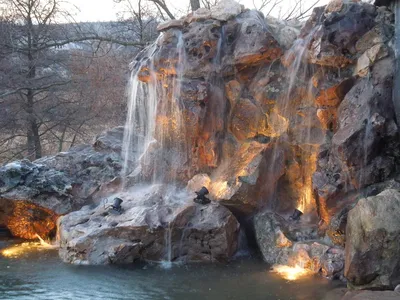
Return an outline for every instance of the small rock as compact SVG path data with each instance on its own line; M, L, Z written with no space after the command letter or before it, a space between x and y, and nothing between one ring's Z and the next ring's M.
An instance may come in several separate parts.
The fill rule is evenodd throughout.
M180 20L174 19L173 20L169 20L158 25L157 27L157 31L165 31L171 28L182 28L183 26L183 20L179 19Z
M200 8L190 14L184 19L184 23L188 23L189 24L193 22L203 21L211 18L211 12L209 9L205 8Z
M239 3L233 0L222 0L218 2L216 6L212 7L211 12L211 18L222 21L227 21L232 18L238 15L242 12L243 8Z

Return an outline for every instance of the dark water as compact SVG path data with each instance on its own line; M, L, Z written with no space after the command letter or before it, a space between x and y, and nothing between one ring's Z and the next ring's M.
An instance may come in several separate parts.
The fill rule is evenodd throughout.
M336 286L325 279L315 277L289 282L272 273L267 272L268 268L262 261L251 259L238 260L227 265L208 265L200 264L174 266L170 269L163 269L159 265L149 266L124 267L108 266L74 266L65 264L60 261L56 250L32 250L17 258L10 258L0 257L0 299L76 299L80 300L93 299L170 299L185 300L208 299L240 299L259 300L278 299L315 300L322 299L327 292ZM6 242L0 242L0 248L5 248Z

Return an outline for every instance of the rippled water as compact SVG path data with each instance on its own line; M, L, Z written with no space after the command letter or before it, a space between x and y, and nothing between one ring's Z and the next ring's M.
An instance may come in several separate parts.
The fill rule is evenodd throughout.
M64 264L60 261L56 250L35 250L17 258L10 258L0 257L0 299L77 299L81 300L92 299L175 299L179 300L214 299L242 299L261 300L278 299L315 300L322 299L327 292L334 288L334 284L321 278L309 278L294 282L288 282L280 278L275 274L267 272L268 266L258 260L252 259L238 260L227 265L196 265L174 266L170 269L163 269L159 266L131 266L127 267L107 266L75 266ZM6 243L0 241L0 248L6 247Z

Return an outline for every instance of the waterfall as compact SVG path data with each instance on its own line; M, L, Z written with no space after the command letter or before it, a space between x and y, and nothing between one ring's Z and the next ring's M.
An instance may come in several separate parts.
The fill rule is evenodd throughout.
M122 149L123 164L122 175L124 179L132 172L131 167L136 162L144 155L148 147L153 140L153 136L155 125L155 121L157 101L156 80L150 80L147 84L139 80L139 74L149 59L152 67L152 58L156 49L156 44L153 45L147 49L145 59L136 62L133 66L129 82L127 94L128 94L128 110L124 133Z
M308 56L308 48L313 36L318 27L315 27L304 39L297 39L289 51L285 55L287 66L287 89L282 100L278 105L278 113L291 123L286 124L287 134L283 134L274 142L270 164L270 170L274 170L279 162L278 158L280 154L277 152L282 151L282 145L287 144L296 155L296 163L299 164L299 178L289 183L296 189L298 199L296 208L305 213L310 213L315 207L312 189L312 175L316 168L316 157L319 145L316 141L317 137L313 136L313 119L316 114L316 108L314 103L313 84L310 69L307 62Z
M182 33L178 32L176 48L178 52L175 69L177 74L171 75L166 70L165 74L160 74L154 63L159 50L157 46L164 38L161 34L155 43L139 54L138 58L134 61L128 89L128 110L122 147L123 165L122 175L125 180L124 187L126 189L126 177L140 175L145 178L140 179L154 183L175 181L178 176L177 171L181 165L187 161L187 144L185 140L185 131L182 100L180 99L181 91L181 85L185 63L185 51ZM167 59L173 61L176 57L170 57Z

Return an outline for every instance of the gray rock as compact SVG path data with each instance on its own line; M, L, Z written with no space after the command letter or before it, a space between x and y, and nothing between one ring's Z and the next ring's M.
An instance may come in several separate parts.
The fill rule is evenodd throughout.
M211 18L211 12L209 9L205 8L200 8L190 14L184 19L184 23L190 23L194 22L203 21Z
M99 152L114 152L119 155L121 155L120 154L122 150L122 145L124 134L124 126L120 126L103 132L96 137L93 146L94 149Z
M314 9L314 15L308 21L302 31L300 36L304 37L310 34L313 36L310 48L311 49L309 59L311 63L327 66L336 67L343 67L353 63L356 56L354 45L358 38L370 30L375 24L376 9L373 5L365 3L353 3L343 3L344 9L340 9L335 12L326 12L318 8Z
M291 255L293 242L287 237L288 226L287 221L277 214L266 211L256 215L254 218L254 226L257 243L265 261L270 264L286 264L290 253Z
M92 196L99 190L101 186L119 176L122 165L119 151L122 143L122 128L117 128L101 134L95 142L94 146L84 145L73 147L68 151L45 157L32 162L26 160L18 161L0 167L0 207L19 205L18 217L28 223L46 221L49 215L60 215L79 209L84 205L93 202ZM13 214L13 210L0 209L0 221L3 225L8 226L7 221L7 214ZM42 211L46 213L37 213L34 219L30 218L32 210ZM23 234L23 237L35 237L31 234Z
M23 160L10 163L0 168L0 198L11 200L22 200L29 201L40 206L48 208L59 214L65 213L71 210L73 206L73 201L71 196L72 190L72 180L62 172L48 167L43 164L33 163L27 160Z
M221 21L226 21L230 19L235 17L241 13L244 7L237 2L233 0L221 0L215 6L211 8L211 18Z
M349 283L353 288L360 289L394 289L395 286L400 283L400 258L398 254L400 251L400 216L398 212L400 209L400 191L388 189L378 195L359 200L356 206L349 212L348 217L346 233L346 248L345 275Z
M303 24L300 22L298 23L294 21L295 19L288 21L280 20L270 16L266 16L266 21L268 28L272 33L275 38L281 46L285 49L289 49L300 34L300 30Z
M122 215L111 210L108 204L101 204L96 207L86 207L62 217L60 223L60 257L66 262L74 264L88 264L131 263L138 260L161 261L226 261L233 255L237 248L239 224L234 216L225 208L215 203L203 206L193 203L191 195L184 192L178 192L162 185L147 187L136 186L132 192L118 195L125 201L121 204L123 209Z
M322 299L324 300L380 300L393 300L398 299L398 295L391 291L350 291L344 288L337 288L327 293L328 294Z

